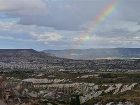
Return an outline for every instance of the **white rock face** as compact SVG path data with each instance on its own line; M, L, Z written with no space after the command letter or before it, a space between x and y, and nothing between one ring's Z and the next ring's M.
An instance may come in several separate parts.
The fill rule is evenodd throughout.
M130 85L124 85L121 90L121 93L132 89L137 83L134 83Z
M105 105L111 105L115 102L110 102Z
M123 84L116 84L116 89L113 94L117 94L119 91L122 85Z
M112 92L111 91L117 88L113 86L115 85L111 85L108 87L109 88L104 91L106 93Z
M83 75L85 76L81 76L80 78L84 78L93 77L95 75Z
M64 79L41 79L29 78L30 79L25 79L21 81L24 82L29 82L35 84L44 83L48 84L46 83L58 83L64 81Z
M45 79L40 79L31 78L23 80L23 82L28 82L34 84L39 89L43 89L45 90L41 90L37 93L33 92L30 92L29 95L33 97L37 97L37 95L42 96L44 98L52 99L52 98L56 97L56 95L58 92L63 94L63 96L66 95L75 93L79 93L81 96L80 95L80 100L81 104L93 98L96 98L102 95L102 93L108 94L109 93L113 94L117 94L130 90L132 90L137 83L129 84L120 84L122 83L114 84L107 84L97 85L93 83L68 83L66 84L63 79L55 79L51 80ZM130 102L124 103L120 102L117 104L113 102L110 102L105 105L111 105L115 104L116 105L135 105ZM101 105L101 103L97 103L97 105ZM25 93L28 93L28 91L25 91ZM40 86L38 85L41 84ZM58 95L60 95L59 93ZM45 88L42 88L43 87Z

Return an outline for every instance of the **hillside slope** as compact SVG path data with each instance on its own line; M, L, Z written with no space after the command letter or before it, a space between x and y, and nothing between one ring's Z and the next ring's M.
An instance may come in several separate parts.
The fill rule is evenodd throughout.
M140 68L140 59L107 59L89 60L78 60L62 58L51 56L51 54L42 52L39 52L32 49L1 49L0 52L0 70L38 70L61 70L59 69L71 70L75 71L75 70L79 71L84 70L105 70L113 69L114 70L139 70Z
M128 59L131 58L140 58L140 48L101 48L99 49L77 49L61 50L46 50L43 52L47 52L52 54L58 57L66 58L79 59L89 60L96 59L101 59L105 58L103 59L109 58L111 59L116 58L114 59L121 58L125 58L123 59L128 58Z

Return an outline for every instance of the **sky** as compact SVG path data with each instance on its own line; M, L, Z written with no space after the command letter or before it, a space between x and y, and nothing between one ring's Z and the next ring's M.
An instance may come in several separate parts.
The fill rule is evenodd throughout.
M140 48L140 12L139 14L140 6L140 0L0 0L0 48L3 49L24 49L24 48L28 49L30 48L38 50L59 49L78 49L99 48L111 48L126 47L133 48L135 47Z

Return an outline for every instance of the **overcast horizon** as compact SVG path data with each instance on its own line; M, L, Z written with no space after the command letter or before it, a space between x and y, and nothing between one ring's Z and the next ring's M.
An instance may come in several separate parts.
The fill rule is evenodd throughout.
M44 50L53 49L57 50L62 49L79 49L100 48L140 48L140 16L139 12L140 8L140 0L82 0L0 0L0 49L27 49Z

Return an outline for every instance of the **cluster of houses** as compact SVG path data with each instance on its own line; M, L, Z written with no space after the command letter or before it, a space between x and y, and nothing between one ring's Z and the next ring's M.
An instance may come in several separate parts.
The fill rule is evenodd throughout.
M9 57L11 58L6 57L4 59L0 58L1 62L0 63L0 69L8 69L12 70L16 69L27 70L41 70L39 69L45 70L49 67L50 68L59 70L58 69L58 68L61 69L77 71L78 70L85 70L85 72L88 68L88 70L107 71L115 71L115 69L117 73L117 71L134 70L139 70L140 66L140 63L138 59L107 59L89 60L73 60L63 59L55 58L51 57L51 58L52 59L43 57L45 58L34 57L31 59L24 57L26 58L20 57Z
M17 69L21 70L19 69L24 70L35 70L46 69L46 66L42 64L36 64L26 63L28 62L24 63L19 63L9 62L11 63L0 62L0 66L1 70L6 69L14 70Z

